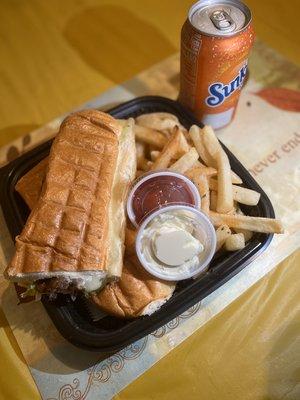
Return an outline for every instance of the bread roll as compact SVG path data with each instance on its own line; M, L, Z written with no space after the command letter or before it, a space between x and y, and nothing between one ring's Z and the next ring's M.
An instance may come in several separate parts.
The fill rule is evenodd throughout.
M109 212L113 183L118 160L119 140L121 133L120 124L113 118L107 114L94 110L87 110L72 114L64 120L51 148L47 171L41 195L29 217L21 234L16 239L16 252L10 264L6 270L6 277L11 280L28 284L41 279L57 278L86 291L92 291L100 288L107 276L107 255L109 236ZM60 292L60 287L55 291Z
M136 256L132 255L131 256L125 255L123 270L122 275L119 281L110 283L103 288L98 294L92 295L93 302L103 311L111 315L123 318L134 318L145 315L150 315L161 307L173 294L175 287L175 283L160 280L149 274L140 264Z
M16 184L15 189L22 197L31 210L38 201L42 189L42 185L45 178L48 164L48 157L46 157L36 165L22 177L20 179Z
M126 121L122 121L123 129L119 141L119 152L115 177L113 183L112 195L109 208L109 229L108 242L109 244L107 262L108 279L115 279L120 277L122 273L125 235L126 223L126 203L128 191L131 184L134 181L136 173L136 158L135 137L133 128L134 122L133 118Z

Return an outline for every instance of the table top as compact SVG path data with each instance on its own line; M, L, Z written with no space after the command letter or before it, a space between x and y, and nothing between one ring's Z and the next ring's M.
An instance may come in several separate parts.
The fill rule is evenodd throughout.
M3 61L0 82L1 97L0 116L0 145L6 144L15 138L26 136L23 140L25 147L28 140L27 133L55 117L64 113L115 84L123 81L178 50L180 28L191 1L172 1L174 10L170 19L170 1L134 2L109 1L102 5L95 1L76 2L69 0L62 3L56 0L51 2L34 2L19 3L4 1L0 7L3 23L0 28L2 39L0 46ZM180 397L198 398L199 394L206 399L229 398L244 399L279 398L286 394L286 398L295 400L300 389L295 384L297 340L296 322L296 268L300 255L294 254L221 313L116 397L120 399L174 398L175 393ZM273 1L271 9L268 4L254 0L248 2L254 13L257 31L260 37L294 61L300 63L298 51L296 13L298 1L290 1L288 9L282 0ZM2 312L1 315L0 345L2 358L0 380L0 399L35 399L39 396L14 337ZM122 17L117 30L112 32L111 23L117 14ZM10 156L14 157L17 150L12 148Z

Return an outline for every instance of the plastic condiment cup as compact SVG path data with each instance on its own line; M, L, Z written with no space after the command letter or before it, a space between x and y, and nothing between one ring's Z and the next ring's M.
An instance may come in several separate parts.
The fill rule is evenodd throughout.
M158 210L149 215L142 223L138 231L136 242L136 253L143 267L151 274L163 280L172 281L177 281L186 279L197 276L203 273L208 269L210 261L211 261L215 253L216 245L216 235L214 227L206 215L193 207L173 205ZM189 220L193 226L195 233L193 236L197 238L204 246L204 250L198 254L199 263L189 269L181 268L181 266L176 267L163 264L159 262L155 264L147 261L143 253L143 246L151 246L151 240L145 237L144 236L145 231L157 216L170 213L174 214L174 212L179 213Z
M156 210L173 205L185 205L197 208L199 209L201 204L201 199L198 190L192 181L182 174L165 170L159 170L161 171L150 172L143 175L136 180L128 196L127 205L127 213L130 220L136 228L138 227L146 217ZM151 190L151 194L153 197L153 192L157 199L157 203L150 207L138 219L134 209L134 201L137 194L144 185L143 192L144 199L140 199L142 204ZM171 183L173 178L177 185L181 183L181 188L177 188L177 190L173 190L173 198L166 199L164 203L160 203L160 198L164 196L164 190L162 180L167 180L169 177ZM156 179L159 184L160 182L160 187L154 188L151 186ZM170 183L165 185L165 191L170 187ZM191 201L187 201L187 197L190 197ZM177 197L175 201L174 197Z

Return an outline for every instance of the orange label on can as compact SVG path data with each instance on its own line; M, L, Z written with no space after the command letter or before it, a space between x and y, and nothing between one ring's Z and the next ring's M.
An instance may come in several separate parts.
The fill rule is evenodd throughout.
M216 82L212 84L208 87L209 96L205 100L206 105L209 107L217 107L224 103L225 100L234 95L236 91L240 89L242 86L247 73L247 64L245 64L239 71L238 75L230 82L227 84L220 82Z
M254 33L251 25L239 34L229 37L218 37L202 35L187 20L182 29L181 58L181 68L179 101L187 108L193 112L198 119L217 128L225 125L231 121L240 95L240 91L247 75L247 59L254 40Z

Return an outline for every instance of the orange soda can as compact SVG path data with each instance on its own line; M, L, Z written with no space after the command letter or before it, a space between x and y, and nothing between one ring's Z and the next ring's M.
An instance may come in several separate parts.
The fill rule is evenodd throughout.
M183 26L181 34L181 61L179 102L193 113L203 124L210 125L216 129L226 126L233 119L243 84L247 75L247 64L248 56L254 41L254 32L251 21L251 12L247 6L238 0L200 0L191 7L186 21Z

